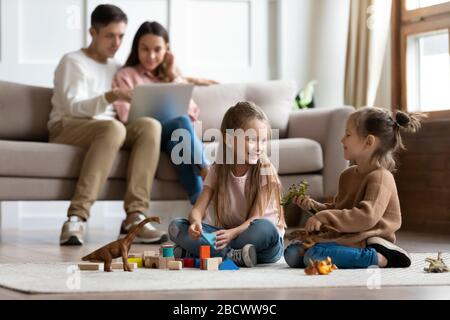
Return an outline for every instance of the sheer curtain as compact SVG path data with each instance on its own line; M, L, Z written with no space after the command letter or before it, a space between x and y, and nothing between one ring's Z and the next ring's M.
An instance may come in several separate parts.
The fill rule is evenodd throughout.
M354 106L358 108L364 106L372 106L374 105L382 71L387 46L387 42L389 38L392 0L351 0L350 5L350 11L345 80L345 90L344 94L345 104Z

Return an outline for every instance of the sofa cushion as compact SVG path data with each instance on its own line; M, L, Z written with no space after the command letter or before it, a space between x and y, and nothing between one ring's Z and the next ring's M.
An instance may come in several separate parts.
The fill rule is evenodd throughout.
M291 138L287 139L279 139L279 169L278 171L280 175L300 174L317 172L323 169L323 154L321 145L316 141L304 138ZM277 140L274 141L276 144Z
M40 141L48 141L48 136L47 123L49 119L49 114L51 110L51 98L53 90L49 88L45 88L0 81L0 140L17 140Z
M294 175L308 173L313 173L323 169L323 155L321 145L315 141L303 138L291 138L272 141L272 154L271 159L275 166L278 158L279 167L278 171L280 175ZM156 178L165 181L175 181L178 179L175 169L170 161L169 154L161 153L160 163L157 169ZM205 154L209 157L211 162L213 161L218 144L214 142L204 143L205 149ZM277 143L279 148L278 156L276 152Z
M76 178L78 177L86 150L79 147L61 144L36 142L0 141L0 176L9 177L24 177L47 178ZM125 178L128 159L128 152L121 150L115 160L109 178Z
M261 107L267 115L270 120L272 128L279 130L279 137L282 138L286 136L289 115L292 109L297 88L295 81L266 81L266 82L230 84L223 84L217 85L196 87L193 94L193 98L200 108L200 114L199 118L202 122L202 132L208 129L220 129L220 125L225 112L239 101L252 101ZM209 141L204 138L203 140Z

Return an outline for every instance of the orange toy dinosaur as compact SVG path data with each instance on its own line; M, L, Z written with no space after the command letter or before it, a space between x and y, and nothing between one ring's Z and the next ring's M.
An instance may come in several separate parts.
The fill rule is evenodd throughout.
M160 217L148 217L141 222L133 229L123 238L109 243L102 247L87 255L82 258L83 261L100 262L104 262L104 271L108 272L112 272L111 264L113 259L117 258L122 257L123 263L123 267L124 271L132 272L132 268L128 263L128 253L131 246L133 240L137 234L142 228L145 224L152 221L155 222L160 223Z
M336 265L332 264L331 258L327 256L327 259L320 261L316 260L316 261L309 260L309 266L304 270L307 275L327 275L332 272L332 271L337 269Z

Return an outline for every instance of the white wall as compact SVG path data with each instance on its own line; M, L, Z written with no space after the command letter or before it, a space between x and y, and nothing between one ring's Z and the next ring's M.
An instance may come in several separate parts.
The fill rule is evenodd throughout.
M146 20L156 20L167 27L171 36L171 44L180 68L188 75L214 78L222 82L266 80L269 78L268 51L268 38L266 30L268 25L268 0L82 0L0 0L1 15L0 22L0 80L5 80L43 86L52 86L53 72L62 54L84 47L91 41L87 31L90 23L90 14L97 5L106 2L118 5L127 13L129 21L123 44L116 57L122 64L128 55L133 37L140 24Z
M281 52L278 58L279 68L278 77L285 79L293 78L297 80L299 87L303 87L307 82L314 79L318 81L315 102L317 107L333 107L343 105L346 51L349 11L349 0L279 0L279 44Z

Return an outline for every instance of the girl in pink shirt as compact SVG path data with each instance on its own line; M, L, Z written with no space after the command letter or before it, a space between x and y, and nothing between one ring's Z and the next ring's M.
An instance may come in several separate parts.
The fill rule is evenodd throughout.
M203 190L193 208L188 219L174 219L169 226L169 234L172 241L177 244L175 257L190 255L199 256L199 246L208 244L201 236L205 233L214 233L216 237L215 246L211 254L233 259L239 266L251 267L259 263L272 263L278 261L283 253L283 239L285 224L282 208L280 204L280 182L276 171L266 155L267 141L270 137L270 124L264 112L254 104L249 102L240 102L226 112L221 127L222 135L216 160L205 180ZM202 222L207 216L207 208L212 201L214 209L213 223Z
M123 68L118 71L113 80L113 87L133 90L138 85L148 83L179 83L188 82L199 85L206 85L216 83L215 81L182 77L175 66L173 54L169 51L169 36L165 28L157 22L144 22L138 30L133 40L131 52ZM174 164L180 181L187 193L192 204L194 204L202 189L202 177L206 176L208 169L208 162L204 154L203 146L194 129L192 122L197 120L200 110L192 99L186 115L169 120L162 123L161 150L171 155L173 148L181 141L171 141L172 133L177 129L184 129L189 131L191 155L189 163ZM130 107L130 103L126 101L116 101L114 106L120 121L127 123ZM181 139L183 144L187 142Z

